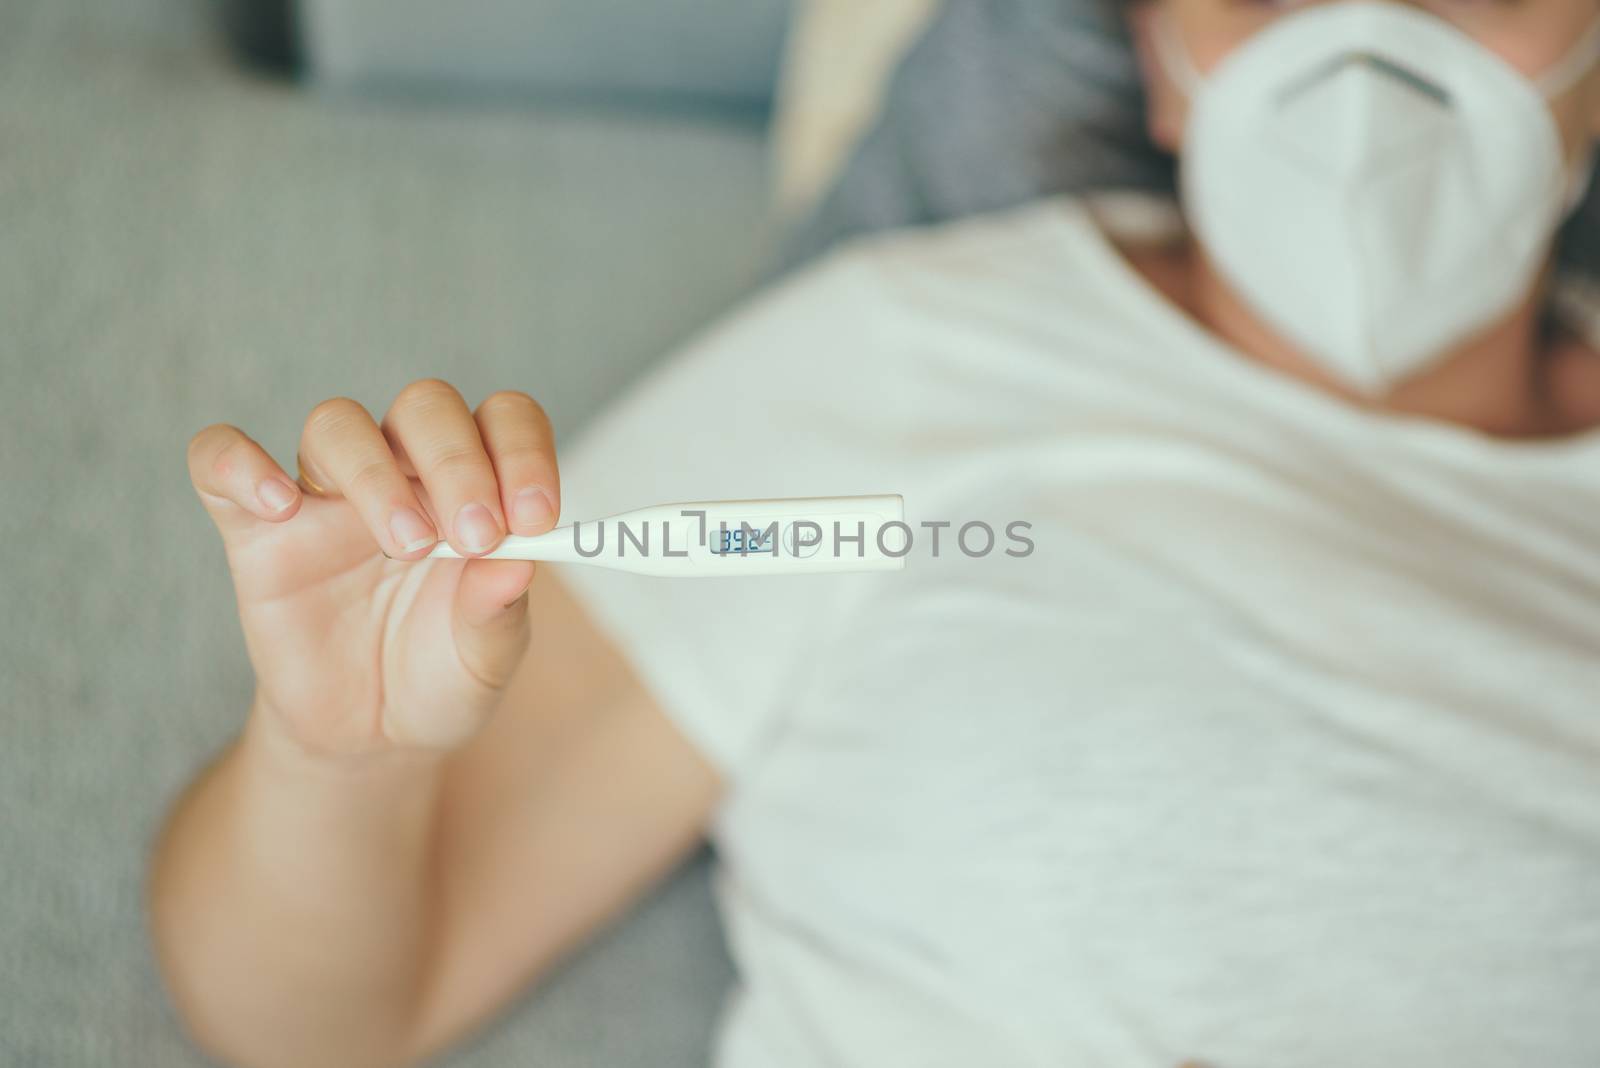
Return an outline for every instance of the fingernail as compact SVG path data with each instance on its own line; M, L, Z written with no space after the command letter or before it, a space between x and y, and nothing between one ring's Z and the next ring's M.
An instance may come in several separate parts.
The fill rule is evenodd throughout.
M543 529L549 527L555 519L554 510L549 496L538 487L528 487L519 492L513 500L512 510L516 525L525 529Z
M492 547L501 539L503 532L491 512L482 504L472 503L462 507L458 513L455 524L456 537L465 548L474 553L482 552Z
M281 479L267 479L258 486L258 499L270 514L278 514L293 506L298 496L296 490Z
M426 546L434 544L437 540L437 535L430 524L412 508L399 508L392 514L389 526L396 545L400 548L401 552L408 554Z

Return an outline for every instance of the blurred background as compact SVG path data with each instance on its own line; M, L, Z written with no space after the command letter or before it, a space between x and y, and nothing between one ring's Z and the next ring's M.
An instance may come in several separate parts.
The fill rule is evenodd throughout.
M0 1065L198 1065L166 1007L151 961L140 907L146 850L171 797L236 730L252 689L221 551L187 483L183 450L192 432L215 420L242 424L291 467L301 420L318 399L349 394L379 413L409 379L446 376L473 402L496 387L523 388L542 399L564 437L648 364L761 281L784 218L800 212L862 120L842 90L844 59L870 38L890 58L931 5L920 0L882 0L842 38L823 23L854 4L745 0L312 0L276 4L205 0L0 0L0 478L3 482L0 642ZM450 1065L702 1065L728 970L709 903L703 858ZM774 106L809 82L815 109Z

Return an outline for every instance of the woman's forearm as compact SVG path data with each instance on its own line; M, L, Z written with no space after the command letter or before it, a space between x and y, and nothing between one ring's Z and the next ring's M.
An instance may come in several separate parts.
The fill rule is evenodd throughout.
M429 933L430 836L440 775L440 756L396 752L374 759L323 759L304 752L267 716L254 711L242 736L178 803L160 842L152 876L151 905L159 956L176 1001L197 1041L216 1056L251 1068L384 1065L404 1059L424 981Z

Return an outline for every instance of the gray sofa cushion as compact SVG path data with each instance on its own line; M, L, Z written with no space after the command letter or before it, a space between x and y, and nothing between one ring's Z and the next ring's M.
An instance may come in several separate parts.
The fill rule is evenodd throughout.
M183 460L186 438L210 420L241 422L291 465L300 422L315 400L341 392L382 407L409 377L443 373L472 397L508 385L542 396L565 435L657 355L747 291L765 254L765 148L761 126L680 115L668 119L499 110L472 113L333 102L239 76L217 52L206 6L154 0L13 0L0 6L0 119L6 164L0 167L0 539L15 549L0 564L0 1066L200 1068L172 1021L150 958L141 907L146 853L167 802L239 725L252 686L220 546L187 483ZM449 1065L462 1068L699 1067L728 976L700 863Z
M451 0L299 0L313 76L329 86L433 92L462 91L618 98L658 104L671 98L764 106L771 100L789 5L788 0Z

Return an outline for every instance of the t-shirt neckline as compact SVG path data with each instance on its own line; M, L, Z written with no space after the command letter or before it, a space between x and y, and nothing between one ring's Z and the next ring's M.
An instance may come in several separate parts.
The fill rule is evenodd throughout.
M1174 350L1212 362L1214 373L1232 378L1243 388L1264 394L1264 403L1293 406L1306 417L1328 424L1328 430L1418 445L1432 450L1471 451L1488 460L1562 460L1580 456L1585 464L1600 464L1600 437L1600 427L1557 438L1521 439L1498 437L1471 427L1437 418L1359 407L1257 363L1205 329L1144 277L1114 245L1112 234L1132 231L1141 236L1180 232L1182 223L1170 199L1139 192L1111 191L1090 196L1061 198L1058 216L1071 228L1082 232L1083 240L1077 243L1092 259L1089 282L1107 289L1110 296L1139 305L1146 321L1174 339Z

